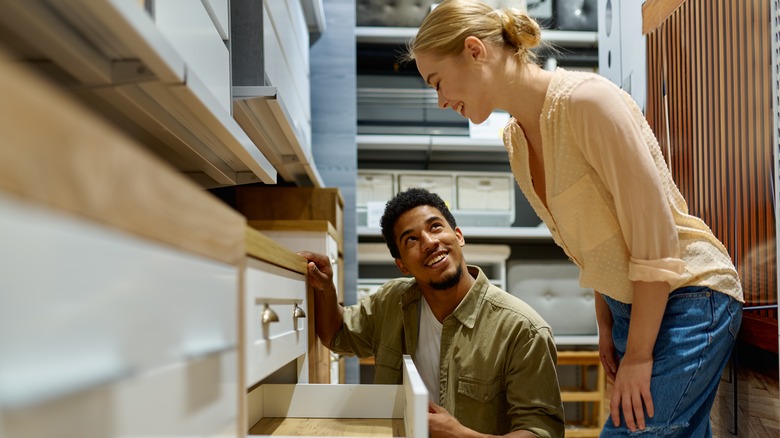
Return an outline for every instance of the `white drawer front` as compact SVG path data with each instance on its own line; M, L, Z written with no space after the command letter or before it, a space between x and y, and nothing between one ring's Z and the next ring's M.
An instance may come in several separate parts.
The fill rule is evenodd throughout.
M307 317L295 317L296 307L305 314L307 310L306 299L306 285L304 275L250 258L247 263L245 282L245 322L247 387L252 386L284 365L307 353Z
M234 267L182 252L110 229L0 197L0 322L0 407L30 406L84 390L104 382L235 348L237 341L236 319L238 290L238 269Z
M185 363L176 364L140 375L101 385L79 393L28 408L7 410L0 425L0 436L7 438L38 438L61 437L73 438L211 436L237 430L238 397L236 351L211 355Z

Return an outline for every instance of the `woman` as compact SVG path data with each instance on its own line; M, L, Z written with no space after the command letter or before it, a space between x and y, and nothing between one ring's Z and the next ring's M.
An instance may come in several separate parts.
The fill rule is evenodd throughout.
M531 49L540 44L540 26L516 8L496 10L474 0L444 0L424 21L409 48L408 59L414 59L425 82L437 90L440 109L451 108L475 123L481 123L496 109L506 110L512 117L504 130L504 141L516 181L557 242L580 269L580 285L595 289L601 360L609 378L614 380L610 406L611 420L605 423L602 436L623 436L641 429L649 436L710 437L709 416L720 378L732 348L741 322L743 295L738 275L726 250L703 221L688 214L687 205L666 167L657 140L631 97L599 75L561 70L549 72L537 66Z

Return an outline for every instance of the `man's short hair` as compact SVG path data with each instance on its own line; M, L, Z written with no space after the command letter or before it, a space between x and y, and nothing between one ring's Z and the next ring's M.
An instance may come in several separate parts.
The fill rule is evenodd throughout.
M394 231L394 227L398 219L401 215L414 208L421 206L430 206L439 210L452 228L456 228L456 221L446 204L438 195L421 188L411 188L399 193L387 203L382 217L380 222L382 234L390 251L391 255L395 258L400 258L400 253L395 238Z

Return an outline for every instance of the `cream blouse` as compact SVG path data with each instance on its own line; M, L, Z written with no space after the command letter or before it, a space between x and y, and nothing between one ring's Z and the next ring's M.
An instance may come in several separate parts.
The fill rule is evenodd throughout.
M629 95L600 75L557 69L549 86L540 120L546 185L546 206L534 190L529 167L528 145L523 130L512 117L504 129L504 141L513 173L519 186L536 212L549 228L555 241L580 268L580 284L625 303L633 302L633 281L661 281L669 283L673 289L695 285L706 286L744 302L742 288L735 268L725 248L702 220L689 214L686 202L677 188L665 163L658 142L640 110Z

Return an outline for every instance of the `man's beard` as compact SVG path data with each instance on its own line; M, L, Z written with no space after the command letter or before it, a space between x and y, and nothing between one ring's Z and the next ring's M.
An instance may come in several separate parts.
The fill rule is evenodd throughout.
M462 265L458 265L456 272L452 276L448 278L438 282L432 281L428 284L433 288L439 290L446 290L451 288L458 284L463 274Z

